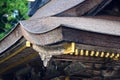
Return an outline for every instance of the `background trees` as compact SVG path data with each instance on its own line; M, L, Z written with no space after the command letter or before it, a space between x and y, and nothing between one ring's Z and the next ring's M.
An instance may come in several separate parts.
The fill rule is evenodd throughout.
M28 11L28 1L26 0L0 0L0 38L1 40L4 36L6 34L14 27L19 20L27 19L28 17L27 13Z

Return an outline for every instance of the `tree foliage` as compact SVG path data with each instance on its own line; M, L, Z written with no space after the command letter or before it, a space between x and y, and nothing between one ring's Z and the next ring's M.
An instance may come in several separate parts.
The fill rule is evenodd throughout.
M26 0L0 0L0 39L13 27L14 27L16 23L20 20L27 19L28 18L27 14L28 10L28 1Z

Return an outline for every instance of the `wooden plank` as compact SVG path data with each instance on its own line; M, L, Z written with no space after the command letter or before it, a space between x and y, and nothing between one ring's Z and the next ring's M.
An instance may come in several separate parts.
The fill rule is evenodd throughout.
M8 60L16 55L26 48L28 48L26 46L22 46L22 47L13 53L11 53L11 55L5 57L4 59L0 60L0 64Z
M6 68L2 68L0 71L0 74L2 74L7 71L15 67L28 61L36 57L37 56L39 55L36 53L31 53L29 56L24 58L20 60L15 62L14 64L13 62L13 65L6 66Z
M103 47L110 48L114 48L119 49L120 47L120 42L119 44L120 40L120 37L116 36L114 36L102 34L91 32L84 31L71 28L63 28L63 32L64 40L67 41L71 41L82 44L90 45Z
M70 61L78 61L82 62L95 63L104 63L104 59L100 58L88 57L79 56L67 55L61 55L57 56L53 56L53 60L57 60Z

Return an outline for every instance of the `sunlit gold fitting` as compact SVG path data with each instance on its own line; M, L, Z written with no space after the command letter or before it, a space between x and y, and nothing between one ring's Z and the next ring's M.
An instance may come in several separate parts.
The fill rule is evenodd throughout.
M115 55L113 52L110 57L111 58L113 58Z
M108 58L110 55L111 54L107 52L105 57Z
M26 47L31 47L31 43L28 41L26 41Z
M83 56L84 54L84 50L81 49L80 51L80 55Z
M65 51L64 49L64 54L70 54L68 53L73 54L75 51L75 43L73 42L71 43L65 43L64 46Z
M80 54L78 53L78 49L75 49L75 55L76 55Z
M85 52L86 57L87 56L89 56L89 51L87 49Z
M95 55L97 58L99 56L99 52L97 51Z
M119 52L115 57L114 60L118 60L118 59L120 56Z
M91 52L90 56L94 56L94 53L96 52L92 51Z
M100 57L104 57L104 52L101 52L101 53Z

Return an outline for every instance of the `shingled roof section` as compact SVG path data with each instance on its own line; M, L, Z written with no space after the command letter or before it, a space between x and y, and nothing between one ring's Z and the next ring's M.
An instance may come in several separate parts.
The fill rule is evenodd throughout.
M46 4L49 0L36 0L33 2L29 2L29 10L28 15L31 16L41 7Z
M63 47L63 43L66 42L75 42L78 48L78 49L95 50L107 52L107 51L114 52L115 54L120 52L120 25L120 18L118 17L104 16L85 17L85 16L80 17L81 15L85 15L90 12L92 14L97 12L102 9L106 4L102 7L99 6L105 1L106 3L106 1L110 2L112 0L50 0L47 4L42 7L28 20L21 21L11 33L1 41L0 42L0 53L4 53L4 55L0 55L0 62L1 66L0 70L0 74L2 74L15 67L19 65L23 65L23 63L27 63L27 61L29 61L34 58L39 57L38 52L40 51L35 51L33 50L33 46L41 47L39 46L45 47L46 52L49 52L48 48L46 51L46 47L53 48L52 50L53 52L54 46L60 47L61 46L57 46L62 44L62 49ZM27 48L25 44L26 40L28 40L28 42L32 43L32 47ZM83 57L82 59L80 55L79 57L82 61L86 58L88 58L87 61L92 57L87 57L81 56ZM99 58L94 57L93 56L93 60L95 61ZM101 62L104 62L104 58L99 57L101 60L102 58ZM19 46L17 42L17 41L19 41ZM99 10L95 10L98 9L100 9ZM118 62L120 61L119 59Z
M80 30L91 32L99 33L102 34L107 35L120 36L120 30L119 32L120 28L120 20L116 21L114 20L114 16L113 18L112 16L113 20L111 20L95 18L91 17L93 18L87 17L89 18L85 17L49 17L45 18L32 20L23 21L19 24L23 25L21 26L23 33L24 37L28 40L34 43L34 44L43 45L52 44L58 40L58 43L62 39L64 40L62 36L64 35L62 31L57 30L58 32L57 34L56 30L56 29L60 27L64 27ZM54 34L54 30L55 32L56 34ZM116 16L115 19L117 18Z
M71 17L75 16L73 17L77 16L76 17L83 15L90 15L88 16L92 15L93 16L92 14L96 15L98 12L102 10L105 6L109 4L112 0L51 0L39 9L36 11L36 13L29 19L35 19L44 17L55 16L70 16L68 17L73 16Z

